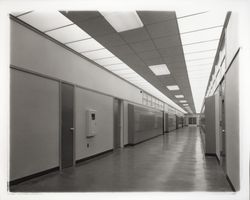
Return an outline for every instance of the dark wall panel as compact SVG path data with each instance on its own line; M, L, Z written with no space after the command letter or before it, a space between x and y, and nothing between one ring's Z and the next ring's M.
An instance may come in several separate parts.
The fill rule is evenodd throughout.
M168 131L171 131L176 129L176 115L174 114L169 113L168 116Z
M163 134L163 112L152 109L138 106L130 104L128 104L128 143L131 144L135 144L159 135Z

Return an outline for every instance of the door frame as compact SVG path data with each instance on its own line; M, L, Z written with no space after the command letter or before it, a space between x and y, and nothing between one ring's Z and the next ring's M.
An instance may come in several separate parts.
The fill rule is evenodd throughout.
M74 84L66 82L67 81L61 81L60 79L59 84L59 170L61 171L63 170L62 165L62 130L62 85L63 83L68 84L73 86L73 123L74 129L72 135L73 133L73 142L72 146L73 150L73 164L72 166L74 167L76 163L75 152L75 151L76 129L76 94L75 89L76 91L76 87Z

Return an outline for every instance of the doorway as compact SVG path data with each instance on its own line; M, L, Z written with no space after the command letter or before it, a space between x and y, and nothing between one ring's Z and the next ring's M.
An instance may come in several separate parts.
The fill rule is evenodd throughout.
M114 140L113 147L114 145L114 150L122 147L123 145L123 108L123 104L121 99L114 98L114 107L113 105L114 111Z
M60 151L60 168L62 169L66 168L71 167L74 165L74 152L73 148L74 146L73 142L74 136L74 86L70 84L65 83L61 83L61 130Z
M225 90L225 81L223 81L220 86L220 120L220 154L220 163L224 171L226 171L226 140L225 123L225 100L224 96Z

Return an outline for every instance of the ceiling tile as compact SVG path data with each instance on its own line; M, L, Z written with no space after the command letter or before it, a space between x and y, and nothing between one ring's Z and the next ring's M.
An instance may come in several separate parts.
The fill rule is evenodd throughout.
M173 11L137 11L138 14L144 25L150 24L158 22L165 21L170 19L174 19L175 17L175 12Z
M144 28L140 28L136 29L123 32L120 33L120 34L124 39L125 40L129 43L133 43L146 40L149 40L150 38L148 34Z
M164 57L179 56L183 56L183 51L182 46L173 46L175 47L160 49L158 49L158 52Z
M181 46L181 43L179 35L174 36L164 37L162 38L154 39L154 42L157 48L159 49L172 47L177 46Z
M183 63L185 63L185 59L181 56L177 56L173 57L162 57L163 59L166 63L167 64L174 64L176 68L177 67L181 67L179 66L183 67L183 69L185 68L185 64Z
M46 34L62 43L66 43L85 39L90 38L90 36L76 25L74 23L73 25L67 26L62 28L47 32Z
M137 52L142 52L155 49L154 43L150 40L146 40L148 41L144 41L135 43L131 43L130 45L133 50Z
M67 17L72 21L75 23L91 19L92 18L101 17L101 14L97 11L83 11L85 12L81 11L61 11L61 13Z
M65 26L72 24L72 21L71 21L60 13L61 12L53 11L46 12L40 11L33 11L27 14L19 16L18 18L23 21L32 26L43 32L57 28Z
M179 33L178 30L178 26L176 22L176 20L169 20L164 22L148 25L146 27L147 29L152 38L165 37L173 35L177 35Z
M148 66L153 65L163 64L164 62L161 57L157 57L157 58L146 59L142 61Z
M160 58L160 54L155 50L151 50L153 51L147 51L140 53L137 54L141 59L146 60L152 59L155 58Z
M193 32L183 34L179 35L181 36L182 45L190 44L194 43L198 43L198 42L214 40L219 40L222 31L222 27L217 28L207 29L205 30Z
M114 46L123 45L125 44L125 42L118 33L113 33L111 34L110 34L102 36L95 37L98 42L99 42L106 47L110 46Z
M211 41L200 43L192 44L188 45L184 45L183 48L184 54L188 53L192 53L197 52L204 51L217 49L218 43L219 41L217 40L215 41Z
M97 36L101 36L107 34L116 33L116 32L110 24L102 17L98 17L86 21L80 22L77 23L78 26L88 33L93 37Z
M128 45L121 45L117 46L110 46L108 47L110 51L114 54L119 57L120 56L128 55L130 54L134 54L134 51L132 50L131 49Z

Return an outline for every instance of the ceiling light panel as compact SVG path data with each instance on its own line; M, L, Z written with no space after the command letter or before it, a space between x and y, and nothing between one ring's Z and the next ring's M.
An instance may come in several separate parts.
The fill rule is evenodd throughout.
M16 17L17 17L24 14L28 14L29 12L33 12L31 11L16 11L18 12L13 12L10 14Z
M123 63L121 64L112 65L108 66L104 66L105 68L111 71L119 70L132 69L130 67Z
M91 51L100 50L100 49L104 49L104 47L94 39L92 37L91 39L87 39L85 40L72 43L67 44L65 44L69 47L80 53Z
M178 102L182 103L186 103L188 101L184 100L181 100Z
M183 104L183 106L188 106L190 104Z
M205 59L198 60L186 61L186 63L187 67L191 66L191 68L193 64L195 66L202 65L206 65L208 63L213 63L214 59L215 58L207 58Z
M45 33L48 35L62 43L66 43L85 39L90 38L90 37L87 33L77 26L78 25L72 24L74 25L71 25L61 28L47 32Z
M116 57L112 57L110 58L106 58L98 60L95 60L95 62L103 66L114 65L112 64L117 64L121 63L122 65L122 61L118 58Z
M34 11L27 14L18 17L19 19L36 28L43 32L47 31L72 24L72 22L66 17L59 12L58 11L48 12L47 12Z
M170 85L165 87L169 88L167 89L173 91L181 89L176 85Z
M161 64L159 65L155 65L149 66L149 67L153 73L157 76L164 75L169 75L170 73L170 72L166 64Z
M178 19L178 24L180 32L181 33L204 29L217 26L223 26L226 16L226 12L221 11L217 12L210 11L205 13L197 15L193 15L191 16Z
M198 52L210 50L216 50L218 46L218 42L220 41L217 40L215 41L211 41L200 43L193 44L189 45L184 45L183 48L184 54Z
M198 59L215 57L216 51L216 50L212 51L208 51L196 53L188 54L184 54L185 60L194 60Z
M191 9L191 8L187 10L183 9L176 9L176 16L177 18L189 16L194 15L198 15L209 11L205 11L205 10L203 11L195 9Z
M136 12L137 11L129 11L127 12L100 12L104 17L117 32L121 32L125 31L139 28L143 27L143 24Z
M114 56L109 50L105 49L101 49L101 50L92 51L90 52L86 52L82 53L84 56L90 59L95 60L105 58L114 57Z
M206 41L215 40L219 40L222 31L222 27L218 27L220 28L214 28L200 31L192 32L179 35L181 36L182 45L184 45L196 43Z
M175 95L176 98L184 98L184 95Z
M137 73L133 70L131 69L127 69L123 70L119 70L111 71L114 73L119 75L126 74L132 74Z

